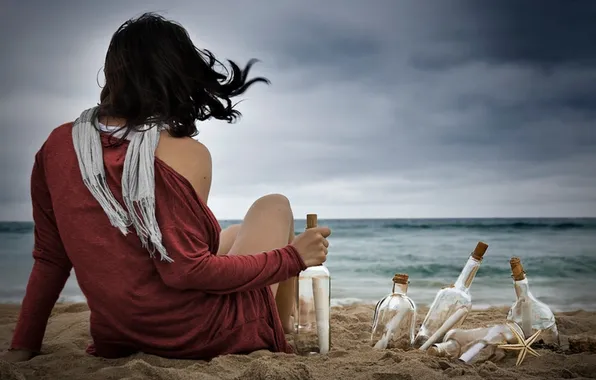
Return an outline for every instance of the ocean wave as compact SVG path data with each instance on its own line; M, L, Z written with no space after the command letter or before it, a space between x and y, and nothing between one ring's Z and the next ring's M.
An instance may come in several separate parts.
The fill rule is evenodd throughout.
M20 234L29 233L33 232L33 228L34 226L32 222L0 222L0 233L7 233Z
M578 256L573 258L563 257L551 257L529 258L524 259L524 265L533 279L548 279L552 278L565 279L592 278L596 270L596 259L588 256ZM427 281L435 281L439 278L450 278L454 282L463 269L463 263L413 263L404 261L400 266L399 261L390 267L385 263L375 263L367 265L361 264L352 268L351 272L359 274L366 274L390 278L395 272L408 273L411 279L423 279ZM500 265L485 263L481 265L476 277L511 279L511 270L508 262Z
M529 218L509 219L486 219L392 219L385 220L379 219L333 220L321 221L321 224L330 226L334 232L334 237L338 234L354 237L382 234L384 230L447 230L451 229L496 230L521 231L544 230L596 230L596 218L560 219L533 219ZM32 222L0 222L0 233L8 233L19 234L32 232L34 226ZM239 222L222 220L220 223L223 229L230 224ZM296 227L303 225L302 221L296 220ZM296 228L296 234L302 233L302 228Z
M451 278L455 280L462 270L462 265L435 264L401 265L396 265L390 269L384 265L380 265L376 264L368 266L362 266L352 269L356 273L363 273L390 278L397 272L403 273L407 273L412 280L424 279L429 280L435 280L438 278ZM498 267L491 267L483 266L477 273L477 277L489 276L490 277L494 276L498 277L503 276L505 278L511 274L510 269Z
M541 229L558 230L583 229L596 229L596 223L566 222L544 222L514 221L508 222L486 221L479 220L475 222L471 221L459 222L442 222L438 221L430 223L394 222L383 224L381 227L385 229L414 229L418 230L423 229L470 229L493 230L537 230Z
M560 302L550 303L548 305L553 312L568 312L580 310L589 311L596 311L596 305L593 301L587 300L584 302L567 303L558 301ZM374 306L378 301L378 299L360 298L335 298L331 297L331 307L347 307L357 305L365 305ZM481 311L493 308L507 308L511 307L512 301L511 299L501 299L495 300L483 299L478 302L474 299L472 307L473 310ZM419 308L422 307L428 307L432 302L432 298L425 298L423 299L415 299L413 300ZM424 313L418 316L424 318Z

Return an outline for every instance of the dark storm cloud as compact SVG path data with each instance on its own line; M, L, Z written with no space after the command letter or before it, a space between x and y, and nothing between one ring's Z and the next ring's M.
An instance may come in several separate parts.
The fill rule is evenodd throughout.
M363 98L380 93L387 94L395 101L382 111L384 118L368 110L369 123L362 119L358 136L346 136L345 126L330 127L329 119L319 123L326 146L334 146L335 159L317 171L322 176L393 176L406 175L410 178L435 178L427 187L446 185L464 191L471 181L544 180L539 184L549 191L544 195L529 196L520 203L553 202L558 198L569 202L586 201L585 213L592 214L596 211L592 192L596 187L596 137L594 119L596 108L596 73L593 59L596 51L593 19L594 7L591 3L574 3L575 9L560 9L563 2L545 2L543 8L528 6L529 2L494 2L480 10L478 4L460 2L452 10L456 16L444 11L442 18L429 17L419 27L400 19L379 31L374 28L352 29L330 23L321 29L321 19L298 18L286 25L291 30L305 29L308 43L280 43L270 48L284 54L278 60L287 65L311 65L324 75L306 78L309 85L340 81L364 83L363 92L350 92L352 98ZM325 101L329 113L346 112L358 119L359 109L357 100L344 109L332 101ZM580 190L563 194L557 188L563 184ZM384 9L389 14L397 15L396 6ZM399 193L400 189L387 186L383 191ZM464 172L481 172L469 178ZM348 54L350 43L357 46ZM317 33L324 28L328 33ZM582 177L581 186L576 183Z
M272 86L252 90L241 109L246 116L238 126L206 124L200 129L214 156L214 203L223 210L246 206L245 199L267 191L286 191L299 203L328 205L328 212L341 217L369 212L369 216L406 215L487 215L596 214L596 138L594 118L596 114L595 3L587 1L387 1L265 1L243 2L223 0L219 2L125 3L107 2L83 4L70 1L33 4L10 3L0 23L0 43L7 56L0 61L0 77L4 90L0 102L4 138L0 155L3 173L1 203L26 201L28 177L32 155L55 124L75 117L79 109L97 101L98 89L94 84L110 35L124 19L148 10L158 10L187 26L197 45L210 48L223 58L261 58L263 62L254 69L272 79ZM242 169L237 157L250 157L251 170ZM368 204L369 211L348 206ZM327 190L333 197L320 195Z
M287 26L290 31L305 30L307 43L289 43L290 39L270 48L284 54L279 60L284 63L305 64L323 68L319 72L329 73L331 78L324 76L306 79L311 84L338 80L364 82L372 76L377 86L367 88L368 92L350 94L355 98L368 96L377 92L391 93L408 92L405 97L395 97L395 104L384 112L392 114L385 126L377 126L367 142L368 125L364 124L357 141L375 147L373 155L378 157L376 168L381 170L396 169L407 158L396 152L397 139L404 139L396 130L420 136L418 151L443 160L472 160L485 164L512 157L532 164L560 159L593 151L596 135L590 125L596 109L596 72L593 67L578 67L590 53L581 53L594 47L574 43L574 53L566 59L538 61L528 41L535 41L539 35L553 36L553 31L540 29L557 23L551 20L532 24L531 15L520 16L515 6L508 10L501 6L496 20L488 17L493 13L487 10L474 17L471 13L468 25L459 17L452 20L447 16L430 34L426 28L414 29L408 36L412 41L404 41L401 51L387 44L382 48L379 41L383 36L326 26L327 33L320 33L319 21L299 19ZM500 30L507 30L508 20L518 22L519 16L527 22L534 37L517 38L509 33L500 34ZM467 54L441 56L435 53L445 51L440 46L467 46ZM356 139L346 139L342 127L333 130L328 142L343 140L352 147ZM442 65L425 62L418 44L425 45L424 51L433 52L436 63L444 60ZM404 34L403 26L398 22L388 27L386 34L397 36ZM519 52L517 59L501 48L502 40L509 41L512 51ZM361 160L362 165L344 165L356 171L369 169L369 161ZM407 165L435 165L429 161L413 161ZM550 57L565 57L563 52L543 53ZM587 34L593 26L573 27ZM343 41L351 41L359 47L348 54L350 44ZM556 18L556 12L542 12L541 16ZM328 170L336 171L347 162L342 161ZM329 101L329 113L338 112ZM424 145L424 139L435 140L433 144ZM411 106L409 110L399 107L401 103ZM440 120L429 120L434 112ZM357 106L347 112L359 113ZM397 128L400 123L408 124L406 128ZM353 149L352 157L362 152ZM334 64L330 63L333 56L338 57ZM523 61L527 49L529 59Z
M354 30L348 25L339 25L330 23L324 19L297 15L288 20L284 25L284 33L270 35L259 42L263 49L269 49L277 55L277 63L283 67L296 67L313 66L323 68L329 68L330 76L351 75L363 75L368 69L374 69L385 53L383 43L383 36L368 31ZM334 78L328 77L326 78L311 78L315 80L329 80Z
M527 63L546 69L555 65L568 64L577 64L594 65L596 61L596 22L596 3L589 0L562 1L548 0L538 2L526 1L505 0L485 3L469 1L470 10L479 14L485 24L477 37L491 42L485 58L500 61Z

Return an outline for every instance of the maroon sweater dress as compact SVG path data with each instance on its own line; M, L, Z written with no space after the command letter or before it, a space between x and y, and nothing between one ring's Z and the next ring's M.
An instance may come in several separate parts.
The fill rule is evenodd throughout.
M139 351L160 356L177 358L206 359L228 353L245 353L260 349L291 353L293 348L287 343L272 293L268 286L297 275L306 266L292 245L278 249L246 256L216 256L219 242L220 226L207 205L199 198L189 182L159 159L155 159L156 215L163 237L163 243L174 262L170 263L149 256L133 230L125 237L109 223L107 216L83 183L72 141L72 122L54 129L36 156L31 181L35 241L33 251L34 264L11 345L13 349L40 350L49 315L73 267L90 310L90 333L92 341L87 350L90 354L110 358L125 356ZM102 134L104 162L109 188L122 205L120 182L127 144L110 147L108 134Z

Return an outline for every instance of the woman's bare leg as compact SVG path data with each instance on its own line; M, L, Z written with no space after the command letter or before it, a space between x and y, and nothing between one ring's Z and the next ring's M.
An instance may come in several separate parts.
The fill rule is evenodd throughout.
M229 226L221 231L220 236L220 242L217 254L219 256L227 255L235 241L241 226L241 224L235 224Z
M258 199L250 208L238 230L235 240L229 250L228 255L244 255L267 251L284 247L294 239L294 217L288 200L285 196L277 194L271 194ZM279 315L286 332L290 332L293 328L293 322L291 318L294 308L295 277L278 284L271 285L271 289L275 297Z

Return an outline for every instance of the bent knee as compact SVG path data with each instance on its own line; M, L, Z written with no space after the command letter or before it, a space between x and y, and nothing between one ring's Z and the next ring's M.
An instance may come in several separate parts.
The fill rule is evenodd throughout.
M272 194L268 194L260 198L255 201L255 205L261 204L269 206L273 206L291 209L291 205L289 199L285 196L281 194L274 193Z
M223 228L222 234L225 233L235 237L238 233L242 225L243 224L237 223L239 224L234 224L230 225L224 229Z

